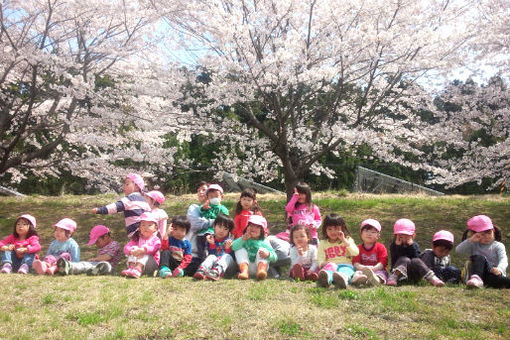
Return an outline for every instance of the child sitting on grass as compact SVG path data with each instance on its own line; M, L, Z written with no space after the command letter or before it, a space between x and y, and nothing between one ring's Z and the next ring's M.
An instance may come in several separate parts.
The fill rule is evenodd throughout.
M432 249L427 249L419 255L423 262L431 269L432 269L436 276L444 282L449 283L456 284L460 282L461 270L452 266L449 254L453 247L454 243L454 237L452 233L442 229L434 234L432 244Z
M95 225L90 232L88 246L96 245L98 249L98 253L96 257L92 257L87 261L71 262L64 258L60 258L57 262L58 272L63 275L87 273L89 275L105 275L113 273L120 259L121 249L119 243L112 239L109 228L103 225Z
M371 219L367 219L362 222L360 226L360 236L363 242L358 246L359 250L359 254L353 258L353 264L356 271L351 281L352 285L364 285L377 286L382 283L386 282L388 276L386 270L388 257L386 247L381 243L377 242L380 236L381 226L377 220Z
M263 216L257 215L253 215L249 217L248 224L242 237L235 240L232 244L232 248L235 252L236 258L240 272L237 278L245 280L251 275L256 275L258 280L263 280L267 278L268 263L276 261L277 257L272 247L265 239L268 233L267 222Z
M290 238L292 246L290 249L291 267L289 276L294 279L298 279L302 281L307 280L315 281L318 279L317 246L310 244L311 238L310 229L304 225L296 225L291 228L290 233Z
M127 259L127 269L122 271L122 275L127 277L138 278L144 273L152 276L159 266L161 241L157 234L157 219L149 212L145 212L140 217L140 225L130 241L124 246L124 252L128 258Z
M159 271L159 275L161 278L174 277L180 277L184 275L184 271L192 260L192 254L191 243L185 238L190 229L190 223L185 216L177 216L172 219L171 224L168 228L166 234L163 238L161 259Z
M235 263L231 254L232 239L228 236L234 227L234 221L228 216L221 214L220 213L214 222L214 235L210 235L206 236L208 255L196 272L193 277L198 280L202 280L206 278L214 281L218 280L224 276L225 272L233 267Z
M31 215L25 214L18 217L14 224L13 233L0 241L0 251L2 251L2 273L10 273L13 271L23 274L28 274L36 255L41 249L38 236L36 229L36 219Z
M75 221L69 218L65 218L54 224L54 234L55 240L51 242L47 252L47 255L43 261L35 260L32 265L33 269L40 275L44 274L53 275L57 269L57 259L64 258L69 261L76 262L80 261L80 250L79 246L73 238L70 238L78 226Z

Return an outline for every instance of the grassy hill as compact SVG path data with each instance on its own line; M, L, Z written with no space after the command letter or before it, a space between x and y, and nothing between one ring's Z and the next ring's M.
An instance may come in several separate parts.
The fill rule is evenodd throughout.
M397 339L510 339L510 290L493 290L467 291L462 285L437 289L428 285L339 290L316 288L314 284L271 279L263 282L230 280L215 282L195 282L189 278L170 279L148 278L133 280L117 277L42 277L1 274L3 308L0 312L0 339L63 339L141 339L194 338L211 339L222 338L239 339L254 338ZM452 231L459 243L467 218L477 214L487 214L503 229L504 243L510 250L510 198L495 196L460 197L390 196L344 195L328 192L313 194L314 202L320 207L322 215L334 212L344 217L355 240L359 242L358 226L362 220L369 217L378 219L383 226L382 241L388 246L392 238L392 224L397 218L411 218L417 224L417 241L423 249L429 247L433 233L441 228ZM89 229L96 224L105 224L113 229L115 238L124 244L126 240L122 215L106 216L89 214L90 209L117 200L115 195L50 197L0 198L0 236L11 233L14 220L20 213L30 213L37 217L43 253L53 238L51 225L63 217L71 217L79 223L74 237L81 246L83 260L95 254L95 248L86 246ZM274 233L284 228L285 196L259 195L259 201ZM195 201L195 195L169 196L163 207L170 216L186 213L187 206ZM232 213L239 194L227 194L224 203ZM452 254L454 263L460 265L464 259Z

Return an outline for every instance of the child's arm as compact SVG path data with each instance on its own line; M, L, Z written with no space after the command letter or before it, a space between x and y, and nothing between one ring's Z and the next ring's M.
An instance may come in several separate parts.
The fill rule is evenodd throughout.
M30 243L25 247L27 248L27 252L31 254L36 253L37 253L41 250L41 246L39 242L39 237L35 235L32 235L27 241Z
M203 217L202 218L200 213L201 207L198 205L192 205L188 208L187 217L191 224L190 232L191 232L195 233L200 230L205 229L212 227L214 219L208 219Z
M320 211L320 210L317 205L313 205L313 211L314 221L313 226L314 224L315 229L318 229L320 226L322 222Z
M70 249L71 261L74 262L79 262L80 260L80 250L79 246L74 239L69 239L70 241Z
M499 263L494 267L490 270L493 274L498 275L504 274L506 277L506 272L508 265L508 260L505 248L503 244L498 242L496 248L497 258L499 259Z
M470 241L470 239L466 239L456 246L455 251L460 254L467 255L472 255L473 246L473 242Z
M266 258L268 262L274 262L277 260L277 256L274 250L269 243L264 240L261 244L261 248L262 248L266 251L263 251L264 255L266 255L268 256L264 258ZM259 252L261 251L259 247Z
M235 251L239 250L239 249L243 248L244 242L243 237L240 237L233 241L232 246L232 250Z
M147 255L153 256L161 247L161 241L158 237L154 236L143 246Z
M432 269L434 266L434 254L432 250L428 249L427 249L419 256L421 260L425 263L428 268Z
M184 240L183 251L183 258L179 265L175 268L173 272L173 276L183 276L185 270L191 262L192 258L192 248L191 244L188 240Z
M291 262L291 268L296 264L302 264L302 256L300 256L297 250L296 246L292 246L289 253L290 258Z
M125 210L125 206L124 201L130 201L125 197L120 200L116 202L100 207L92 209L92 213L99 214L113 214L119 212L121 212Z
M13 234L11 234L8 236L0 241L0 249L1 251L5 251L14 250L14 245L15 239Z
M227 208L224 205L220 204L219 207L221 213L225 215L229 216L229 212Z
M124 253L126 256L130 256L131 255L131 251L134 247L138 247L135 241L131 239L124 247Z
M317 254L317 247L315 246L310 245L308 250L310 254L312 260L312 264L309 270L312 272L313 272L317 271L318 267Z
M300 195L296 192L298 191L296 189L295 191L291 198L287 204L285 209L288 215L292 215L292 214L294 211L295 205L298 200L299 196Z
M320 268L321 268L327 263L326 254L327 249L329 246L329 242L326 240L324 240L320 242L317 250L317 261Z
M346 252L347 256L355 256L359 255L359 249L357 245L356 245L354 241L351 237L346 237L348 238L344 238L344 243L346 246Z

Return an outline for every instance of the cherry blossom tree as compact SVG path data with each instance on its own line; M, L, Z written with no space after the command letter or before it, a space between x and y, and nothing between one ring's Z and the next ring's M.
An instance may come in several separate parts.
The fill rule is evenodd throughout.
M191 0L183 4L178 16L166 15L165 10L172 2L158 1L153 4L166 18L174 37L180 37L181 59L209 77L207 81L188 80L201 95L184 97L203 123L216 122L216 129L202 129L213 139L224 142L217 152L216 169L231 171L250 177L261 176L266 180L274 179L283 171L287 193L291 193L294 186L308 172L330 176L335 175L319 161L328 153L343 150L355 152L360 145L368 145L379 159L419 168L436 169L426 164L422 146L437 134L429 130L434 127L417 113L421 107L431 109L431 96L415 83L433 71L434 78L457 65L466 54L469 44L479 33L472 1L414 0L409 1L309 0L257 0L247 1L213 0L207 1Z
M20 180L30 172L39 176L58 176L61 169L69 170L75 175L90 179L90 184L103 190L119 187L119 176L132 169L149 173L171 171L175 148L163 148L164 136L177 128L179 115L169 110L176 83L168 78L169 68L151 52L157 43L157 18L151 8L143 3L120 1L2 0L0 6L0 174L12 184ZM179 74L173 73L176 80Z

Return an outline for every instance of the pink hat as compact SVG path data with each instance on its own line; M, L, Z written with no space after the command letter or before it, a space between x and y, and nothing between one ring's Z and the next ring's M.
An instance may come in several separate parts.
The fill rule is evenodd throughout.
M72 233L76 230L77 226L77 223L73 220L69 218L66 218L62 219L55 224L53 226L66 230L70 231Z
M375 228L379 232L381 231L381 227L380 223L377 220L373 219L367 219L362 222L361 221L360 230L365 226L371 226Z
M154 191L150 191L147 193L145 195L151 198L156 202L159 204L162 204L165 200L165 198L163 194L159 191L153 190Z
M109 228L103 225L97 225L93 227L90 232L88 245L90 246L96 243L97 239L102 236L110 232Z
M400 219L395 222L394 227L394 234L398 234L413 235L415 234L415 226L414 222L408 219Z
M135 185L137 185L140 189L142 192L145 188L145 184L143 178L139 175L135 173L129 173L126 177L133 181Z
M159 221L158 220L151 212L145 212L139 217L139 221L146 221L153 222L157 224L158 224Z
M481 232L492 229L494 228L493 224L491 220L488 216L484 215L478 215L471 218L467 221L467 229L476 232L476 233Z
M454 235L450 232L445 230L441 230L437 232L436 232L433 237L433 242L437 241L438 240L444 240L452 243L453 245L454 241Z
M23 214L17 218L15 224L21 218L23 218L29 221L34 228L34 229L37 228L36 223L36 218L34 216L27 214Z
M216 190L220 191L221 194L223 194L223 192L224 192L222 187L218 184L210 184L207 189L207 193L208 192L211 190Z
M251 215L248 220L248 224L252 224L260 226L263 228L265 234L268 234L267 222L265 218L263 216L257 215Z

